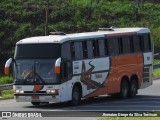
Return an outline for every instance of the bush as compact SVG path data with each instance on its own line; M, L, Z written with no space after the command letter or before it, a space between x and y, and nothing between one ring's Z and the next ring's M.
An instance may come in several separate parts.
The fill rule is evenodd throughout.
M153 77L155 78L159 78L160 76L160 68L158 69L153 69Z
M13 89L9 89L11 90L3 90L1 96L3 98L7 99L14 98L13 91Z
M13 83L13 78L12 77L4 76L6 77L1 77L0 80L0 85L5 84Z

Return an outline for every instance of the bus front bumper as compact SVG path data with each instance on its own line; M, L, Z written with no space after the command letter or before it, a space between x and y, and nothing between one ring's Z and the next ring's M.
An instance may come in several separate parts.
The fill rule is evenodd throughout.
M60 102L60 98L59 95L47 94L42 94L44 95L40 94L14 94L16 101L17 102Z

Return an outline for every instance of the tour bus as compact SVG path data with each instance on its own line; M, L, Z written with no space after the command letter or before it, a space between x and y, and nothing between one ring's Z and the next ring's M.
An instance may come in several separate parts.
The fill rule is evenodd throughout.
M14 57L7 60L5 66L5 74L10 74L10 67L12 66L13 71L14 83L13 87L14 91L14 95L17 102L30 102L34 105L40 105L41 103L58 102L64 102L71 101L73 105L78 105L82 98L92 98L104 95L118 96L120 98L124 99L129 97L131 98L135 97L138 92L138 89L147 87L152 85L152 65L153 59L152 42L150 36L150 30L147 28L101 28L97 31L93 32L76 33L72 34L67 34L60 32L54 32L48 36L44 36L34 37L23 39L17 42L15 49Z

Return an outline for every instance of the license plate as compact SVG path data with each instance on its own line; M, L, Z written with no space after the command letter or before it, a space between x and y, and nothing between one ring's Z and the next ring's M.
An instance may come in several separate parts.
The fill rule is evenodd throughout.
M31 96L32 100L39 100L39 96L32 96L32 98Z

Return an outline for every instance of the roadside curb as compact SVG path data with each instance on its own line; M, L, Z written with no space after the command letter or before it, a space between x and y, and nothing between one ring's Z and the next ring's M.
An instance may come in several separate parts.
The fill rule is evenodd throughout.
M1 98L0 96L0 100L7 100L5 98Z
M158 78L153 78L153 80L159 80L160 78L160 77L156 77Z
M6 98L0 97L0 101L2 100L6 100L13 99L15 98Z

